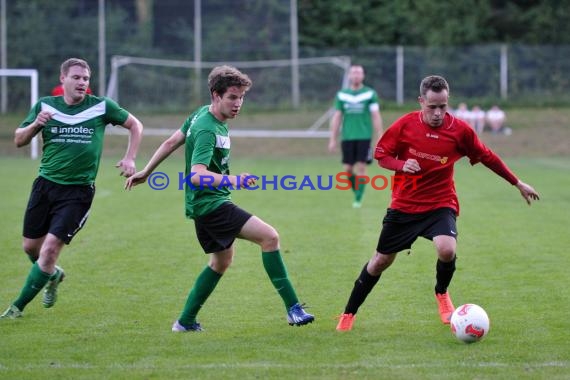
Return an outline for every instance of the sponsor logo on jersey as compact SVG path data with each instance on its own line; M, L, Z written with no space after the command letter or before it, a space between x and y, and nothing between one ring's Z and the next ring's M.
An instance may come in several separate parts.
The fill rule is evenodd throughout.
M59 127L53 127L51 128L51 132L55 134L72 135L93 135L95 131L94 128L88 128L83 126L71 127L67 127L61 126Z
M409 153L417 157L430 160L439 162L443 164L447 163L448 159L448 157L444 157L437 155L427 153L423 152L420 152L413 148L409 148Z

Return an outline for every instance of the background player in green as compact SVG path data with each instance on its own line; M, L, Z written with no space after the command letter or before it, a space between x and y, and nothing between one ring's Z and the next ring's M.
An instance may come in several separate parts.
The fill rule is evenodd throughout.
M271 281L283 300L287 311L287 320L290 325L303 325L313 322L314 316L305 312L300 303L290 281L280 253L279 236L275 228L238 207L230 201L230 190L238 187L244 187L255 183L248 173L230 176L229 165L231 144L226 121L237 116L243 103L244 97L252 84L248 76L229 66L220 66L213 69L207 78L211 97L211 104L201 107L189 116L180 129L173 133L156 151L144 169L127 179L125 187L129 189L145 181L164 159L185 143L186 171L186 216L194 220L197 237L205 253L210 253L209 263L200 274L189 294L183 311L172 327L173 332L202 331L201 325L196 321L197 314L231 263L234 255L234 238L243 238L261 246L263 265Z
M359 65L351 65L348 75L349 87L341 90L336 94L334 107L336 110L332 117L330 125L331 132L329 143L329 151L334 152L337 147L337 138L341 133L342 162L345 171L351 174L350 178L354 195L353 208L360 208L365 187L364 183L356 183L355 176L366 176L366 164L372 161L371 150L371 142L375 130L377 136L375 142L380 138L383 129L378 96L375 90L363 84L365 76L363 67Z
M139 120L108 98L87 95L91 73L88 63L82 59L70 58L61 64L60 79L64 89L64 96L42 97L32 108L27 117L15 132L15 142L18 147L26 146L35 135L41 132L43 143L43 151L38 177L34 182L24 219L23 236L23 248L33 264L20 295L0 317L4 319L21 317L25 307L45 287L43 305L47 308L54 306L57 296L57 287L64 277L64 270L55 265L64 245L69 243L75 235L83 226L88 216L95 190L94 184L98 169L102 150L105 126L109 123L122 126L129 130L129 142L125 156L115 165L125 177L135 173L135 158L141 140L143 126Z

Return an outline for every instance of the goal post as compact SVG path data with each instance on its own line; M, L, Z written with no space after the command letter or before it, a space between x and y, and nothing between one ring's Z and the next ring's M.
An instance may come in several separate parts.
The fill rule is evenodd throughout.
M290 130L277 131L270 128L272 137L328 137L328 131L318 130L330 120L332 102L337 91L347 83L347 75L351 62L349 56L331 56L272 60L203 62L126 56L113 56L106 95L129 108L139 107L145 111L156 110L160 111L187 110L188 106L200 105L209 100L209 95L205 89L206 72L217 66L230 65L245 71L254 80L253 90L248 94L249 102L259 109L290 109L295 112L295 95L301 95L303 108L322 109L322 115L303 130L297 126ZM267 137L268 131L256 129L242 132L251 137ZM300 78L297 83L291 73L292 66L299 67ZM234 137L243 131L233 130Z
M335 56L291 59L271 60L244 61L200 62L181 60L174 60L115 55L111 59L111 73L107 88L108 90L106 95L118 101L119 95L119 69L124 66L131 65L138 65L155 66L177 68L198 69L211 69L220 65L229 65L237 67L241 69L252 68L289 67L294 64L300 66L322 64L330 64L339 67L346 73L350 65L350 57L344 56ZM344 83L344 75L342 80Z
M30 77L30 107L32 107L38 100L39 87L38 82L38 71L35 69L0 69L0 77ZM39 147L38 138L39 137L35 136L31 141L31 150L30 155L32 159L37 159L39 154ZM4 96L8 96L7 92Z

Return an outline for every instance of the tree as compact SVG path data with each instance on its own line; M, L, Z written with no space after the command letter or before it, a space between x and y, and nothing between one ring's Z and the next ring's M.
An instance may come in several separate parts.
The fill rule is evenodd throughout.
M408 45L431 46L454 46L493 43L554 44L570 44L570 0L424 0L420 1L408 0L391 1L387 0L337 0L333 2L326 0L299 0L300 43L304 47L323 47L352 48L365 45Z

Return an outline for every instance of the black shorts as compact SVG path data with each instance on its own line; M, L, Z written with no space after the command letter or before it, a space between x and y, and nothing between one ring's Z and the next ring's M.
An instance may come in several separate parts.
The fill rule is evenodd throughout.
M229 201L208 214L201 216L195 218L195 227L197 238L205 253L215 253L229 248L233 243L244 225L253 216Z
M49 232L68 244L86 222L95 192L95 185L63 185L55 183L42 177L38 177L34 182L24 218L23 229L23 237L31 239L37 239L43 237Z
M417 238L421 236L427 239L431 240L436 236L442 235L451 236L457 238L458 234L456 223L456 212L450 208L440 208L435 210L423 213L417 214L404 213L393 209L388 209L386 215L383 220L383 225L376 250L380 253L385 254L393 254L410 248Z
M364 162L370 164L372 160L371 140L350 140L348 141L341 141L342 157L342 163L344 164L353 165L357 162Z

